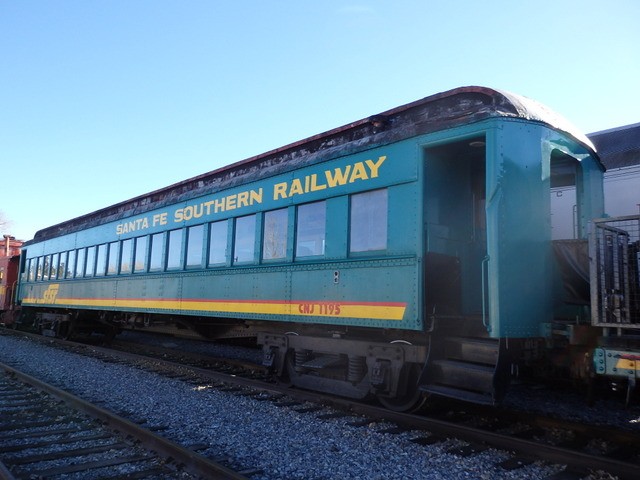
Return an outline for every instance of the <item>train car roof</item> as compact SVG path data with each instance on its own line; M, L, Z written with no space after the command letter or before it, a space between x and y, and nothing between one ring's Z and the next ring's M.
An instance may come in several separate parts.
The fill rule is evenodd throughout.
M345 125L311 137L130 199L38 231L26 245L146 212L167 205L214 192L240 184L292 170L339 155L349 154L423 134L437 131L494 117L519 118L543 123L569 134L586 147L595 152L595 148L589 139L562 117L538 102L512 93L479 86L467 86L436 94Z
M635 124L628 125L589 134L588 136L596 146L600 157L607 169L612 169L640 165L640 122Z

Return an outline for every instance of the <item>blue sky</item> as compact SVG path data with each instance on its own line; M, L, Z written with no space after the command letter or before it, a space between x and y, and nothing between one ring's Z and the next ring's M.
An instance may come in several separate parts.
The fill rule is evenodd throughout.
M0 1L0 165L2 169L0 211L8 222L0 231L24 239L32 238L37 230L432 94L465 85L481 85L507 90L536 99L568 118L585 133L640 122L640 27L640 2L633 0L508 0L280 1L238 0L230 1L107 0L7 1Z

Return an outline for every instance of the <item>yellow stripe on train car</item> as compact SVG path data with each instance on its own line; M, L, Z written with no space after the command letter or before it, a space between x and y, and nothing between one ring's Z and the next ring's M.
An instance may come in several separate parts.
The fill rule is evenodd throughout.
M288 302L284 301L222 300L191 300L169 299L93 299L57 298L55 304L79 307L141 308L146 309L192 312L213 312L299 316L306 316L387 320L399 321L403 319L406 309L406 303L394 302L352 302L296 301ZM43 303L41 299L24 298L23 305Z
M634 370L640 370L640 362L636 360L621 358L620 357L617 361L616 366L617 369Z

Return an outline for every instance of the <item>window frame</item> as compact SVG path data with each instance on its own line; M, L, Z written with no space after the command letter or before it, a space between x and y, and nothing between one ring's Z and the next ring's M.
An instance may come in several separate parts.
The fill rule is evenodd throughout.
M223 220L209 222L207 231L208 237L207 241L206 266L208 268L214 268L224 266L228 266L230 263L230 244L233 238L233 228L229 228L231 223L228 218ZM211 258L214 245L214 240L219 238L224 240L224 244L219 245L220 247L224 247L222 252L218 249L215 250L219 253L222 253L223 258L222 262L212 262L212 258ZM217 225L224 225L224 235L214 235L214 227Z
M85 259L84 278L90 278L95 277L96 270L97 252L97 246L93 245L86 248L85 255Z
M58 271L60 259L60 254L61 253L57 252L51 255L50 281L51 280L57 280L58 278Z
M317 259L326 257L327 235L327 221L328 203L326 199L316 201L302 204L296 206L295 239L293 247L293 251L294 259L298 260ZM309 224L305 223L306 230L301 232L301 210L323 204L324 225L322 227L322 249L321 253L313 253L313 251L309 254L301 254L300 251L301 246L300 243L300 237L309 237Z
M260 257L262 262L269 263L289 261L290 238L290 214L288 206L278 209L270 210L263 213L263 226L260 241L261 248ZM283 245L277 245L277 249L281 251L280 256L275 256L265 257L265 253L267 249L267 235L269 227L269 216L273 214L283 215L284 224L279 226L284 227L278 235L277 242L284 240Z
M76 250L76 267L74 275L74 278L84 278L85 268L86 263L87 259L87 251L86 253L87 248L80 248Z
M95 265L94 276L99 277L106 276L108 257L108 253L109 249L108 247L108 243L103 243L96 246L96 252Z
M166 245L165 250L166 258L163 263L165 271L171 271L182 270L184 267L184 228L179 228L166 231L165 240ZM173 240L178 240L177 245Z
M113 241L108 243L107 244L107 252L106 269L105 276L111 276L118 275L120 271L120 241Z
M164 271L166 252L166 232L161 232L154 234L149 235L148 257L148 265L145 271L151 273ZM158 248L154 249L155 240L159 240L160 244ZM153 262L157 261L157 263Z
M256 256L260 249L258 245L256 249L257 236L257 232L259 232L259 225L258 214L250 214L234 218L233 239L233 246L232 265L247 265L256 263ZM251 219L253 219L252 232L252 236L247 235L247 237L239 239L238 234L239 231L238 226L239 222ZM251 247L250 254L245 257L239 258L237 249L240 244Z
M121 241L120 244L117 266L117 275L130 274L133 272L133 257L135 245L135 238L132 237ZM128 263L128 269L124 268ZM128 248L125 248L125 245L128 245ZM127 254L126 250L128 250L128 254Z
M67 251L67 264L65 270L64 277L65 279L69 278L73 279L75 277L77 252L75 249Z
M348 255L358 257L379 254L388 250L389 246L389 188L383 188L354 193L349 196L349 205L348 228L349 235L348 244ZM368 217L372 216L373 212L384 212L384 218L380 221L373 222L369 221L360 226L369 227L364 231L359 231L357 237L354 237L355 228L354 227L354 199L372 195L379 193L384 193L384 209L378 204L371 201L366 201L361 204L366 206L364 212ZM354 240L360 242L364 239L372 240L372 233L376 228L372 229L371 226L377 227L384 236L383 241L385 245L378 249L375 243L372 248L367 247L363 249L354 250Z
M144 235L142 236L134 237L133 251L132 272L134 274L140 274L145 273L149 271L150 253L151 235ZM140 268L138 268L138 261L140 255L141 256L142 264ZM144 248L139 256L139 250L141 251L139 242L143 244Z
M206 256L206 232L205 223L186 227L185 250L185 256L184 265L185 269L190 269L190 270L203 268L203 266ZM200 230L200 241L199 245L190 243L192 242L193 232L199 228ZM190 263L190 254L194 253L199 252L199 263Z

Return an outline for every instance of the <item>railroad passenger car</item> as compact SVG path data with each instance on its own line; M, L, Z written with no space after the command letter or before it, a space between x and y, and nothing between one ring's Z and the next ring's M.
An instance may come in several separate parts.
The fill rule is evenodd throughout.
M585 322L582 307L558 305L559 262L555 260L551 241L550 192L553 181L576 182L577 237L586 239L589 219L603 216L602 166L589 140L560 117L533 100L484 87L463 87L420 100L39 231L24 247L19 295L23 322L60 336L98 327L112 334L120 328L186 328L211 338L254 334L263 348L265 362L281 380L297 386L359 398L375 396L387 407L402 410L414 408L429 393L485 403L500 402L515 366L549 357L544 346L564 348L553 336L567 337ZM587 341L572 343L570 353L593 351L596 334ZM554 311L571 312L554 322Z

